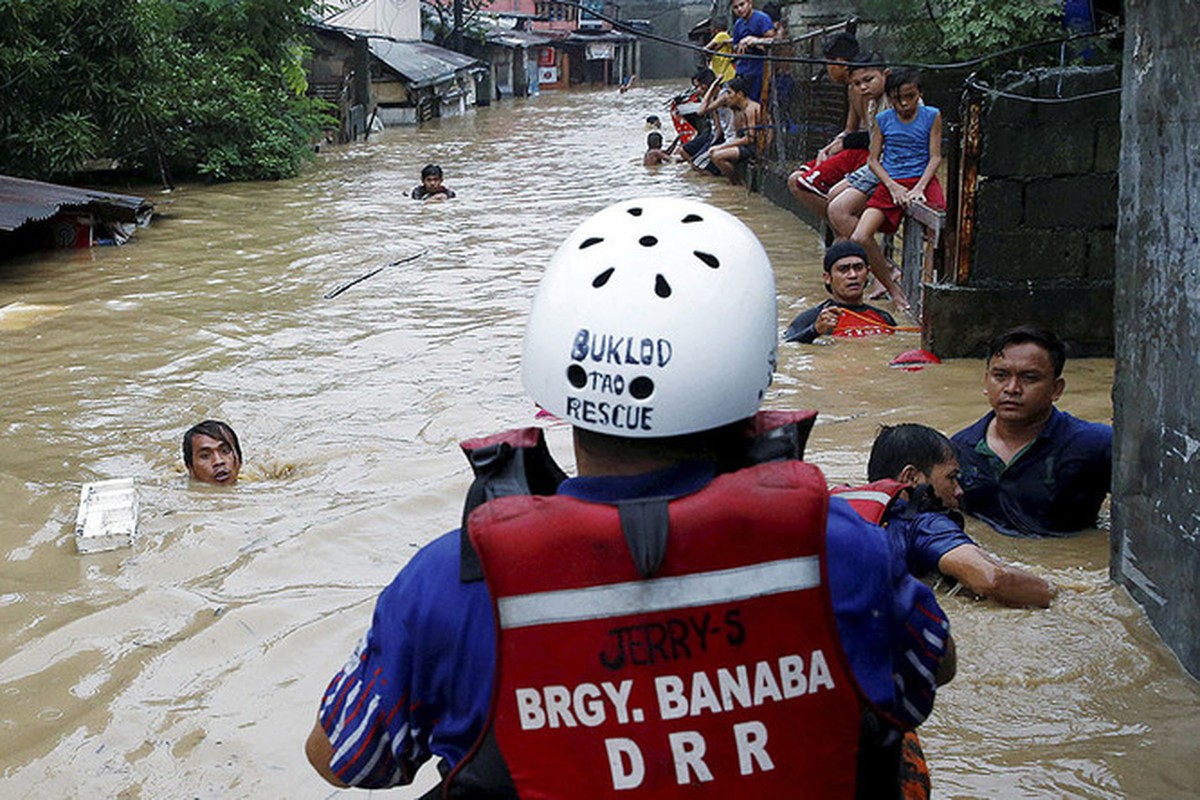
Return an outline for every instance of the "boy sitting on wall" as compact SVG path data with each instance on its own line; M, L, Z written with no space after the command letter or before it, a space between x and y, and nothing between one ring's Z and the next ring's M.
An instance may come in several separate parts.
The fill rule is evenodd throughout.
M898 310L907 312L911 307L896 281L875 237L877 232L892 233L896 231L908 205L920 201L938 209L945 208L945 198L935 174L941 163L942 118L939 109L922 104L919 77L915 70L905 69L893 73L887 78L886 89L891 106L877 116L868 156L868 166L881 183L870 194L850 237L866 248L872 273L889 294Z
M720 99L733 111L735 129L733 138L727 138L721 145L710 148L710 158L723 175L735 185L739 182L735 166L741 161L748 161L757 155L760 136L762 130L763 116L761 104L749 96L748 83L740 74L726 85L728 93Z

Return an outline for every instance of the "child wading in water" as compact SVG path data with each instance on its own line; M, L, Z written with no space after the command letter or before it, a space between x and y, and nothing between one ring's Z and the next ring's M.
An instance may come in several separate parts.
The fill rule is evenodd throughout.
M653 131L647 135L647 150L643 158L643 165L649 167L671 162L673 158L671 154L674 148L674 141L668 150L663 149L663 135L657 131Z
M431 202L437 202L456 197L456 193L451 189L443 184L443 170L438 164L428 164L421 170L421 183L413 188L410 195L413 199Z
M943 192L935 174L941 162L942 119L938 108L922 105L919 77L915 70L896 70L888 76L886 90L892 107L876 116L876 126L872 132L868 165L881 182L869 199L851 237L866 249L873 274L888 290L898 310L907 311L910 306L891 274L875 236L877 232L895 233L908 203L920 201L940 210L946 206Z

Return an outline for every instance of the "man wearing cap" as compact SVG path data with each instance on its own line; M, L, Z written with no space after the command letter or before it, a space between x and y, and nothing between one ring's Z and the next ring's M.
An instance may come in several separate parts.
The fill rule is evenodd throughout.
M862 303L869 274L866 252L862 246L852 241L842 239L827 249L823 263L825 288L832 296L817 306L802 313L793 320L783 335L785 342L813 343L819 335L858 336L895 332L896 321L888 312Z
M896 567L884 531L865 522L842 499L830 498L820 471L797 458L812 412L758 412L775 364L775 290L770 261L753 233L729 213L691 199L645 198L619 202L582 223L555 253L534 298L521 359L524 387L540 406L571 425L578 477L566 478L549 460L539 428L463 443L478 477L468 496L466 524L420 550L381 595L361 646L329 684L305 749L312 765L332 785L377 788L406 783L429 756L440 756L446 797L697 797L771 796L818 784L822 798L896 797L899 767L895 731L911 728L928 715L936 688L954 669L948 625L928 588Z

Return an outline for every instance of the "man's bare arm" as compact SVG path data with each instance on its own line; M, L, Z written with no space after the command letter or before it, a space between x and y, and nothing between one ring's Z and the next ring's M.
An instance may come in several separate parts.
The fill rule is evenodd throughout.
M1057 593L1056 588L1044 579L1018 567L1001 562L973 544L963 544L946 553L938 562L938 569L944 574L954 578L974 593L1013 607L1048 607Z
M335 775L330 766L333 754L333 747L324 729L318 720L314 725L305 744L305 753L311 765L327 782L336 787L346 788L349 786Z

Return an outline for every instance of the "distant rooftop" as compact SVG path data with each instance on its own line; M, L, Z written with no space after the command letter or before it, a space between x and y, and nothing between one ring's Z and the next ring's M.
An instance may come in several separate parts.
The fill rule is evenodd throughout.
M138 222L151 212L152 204L140 197L72 187L7 176L0 176L0 232L12 232L28 223L47 220L63 209L86 210L115 221L126 222Z

